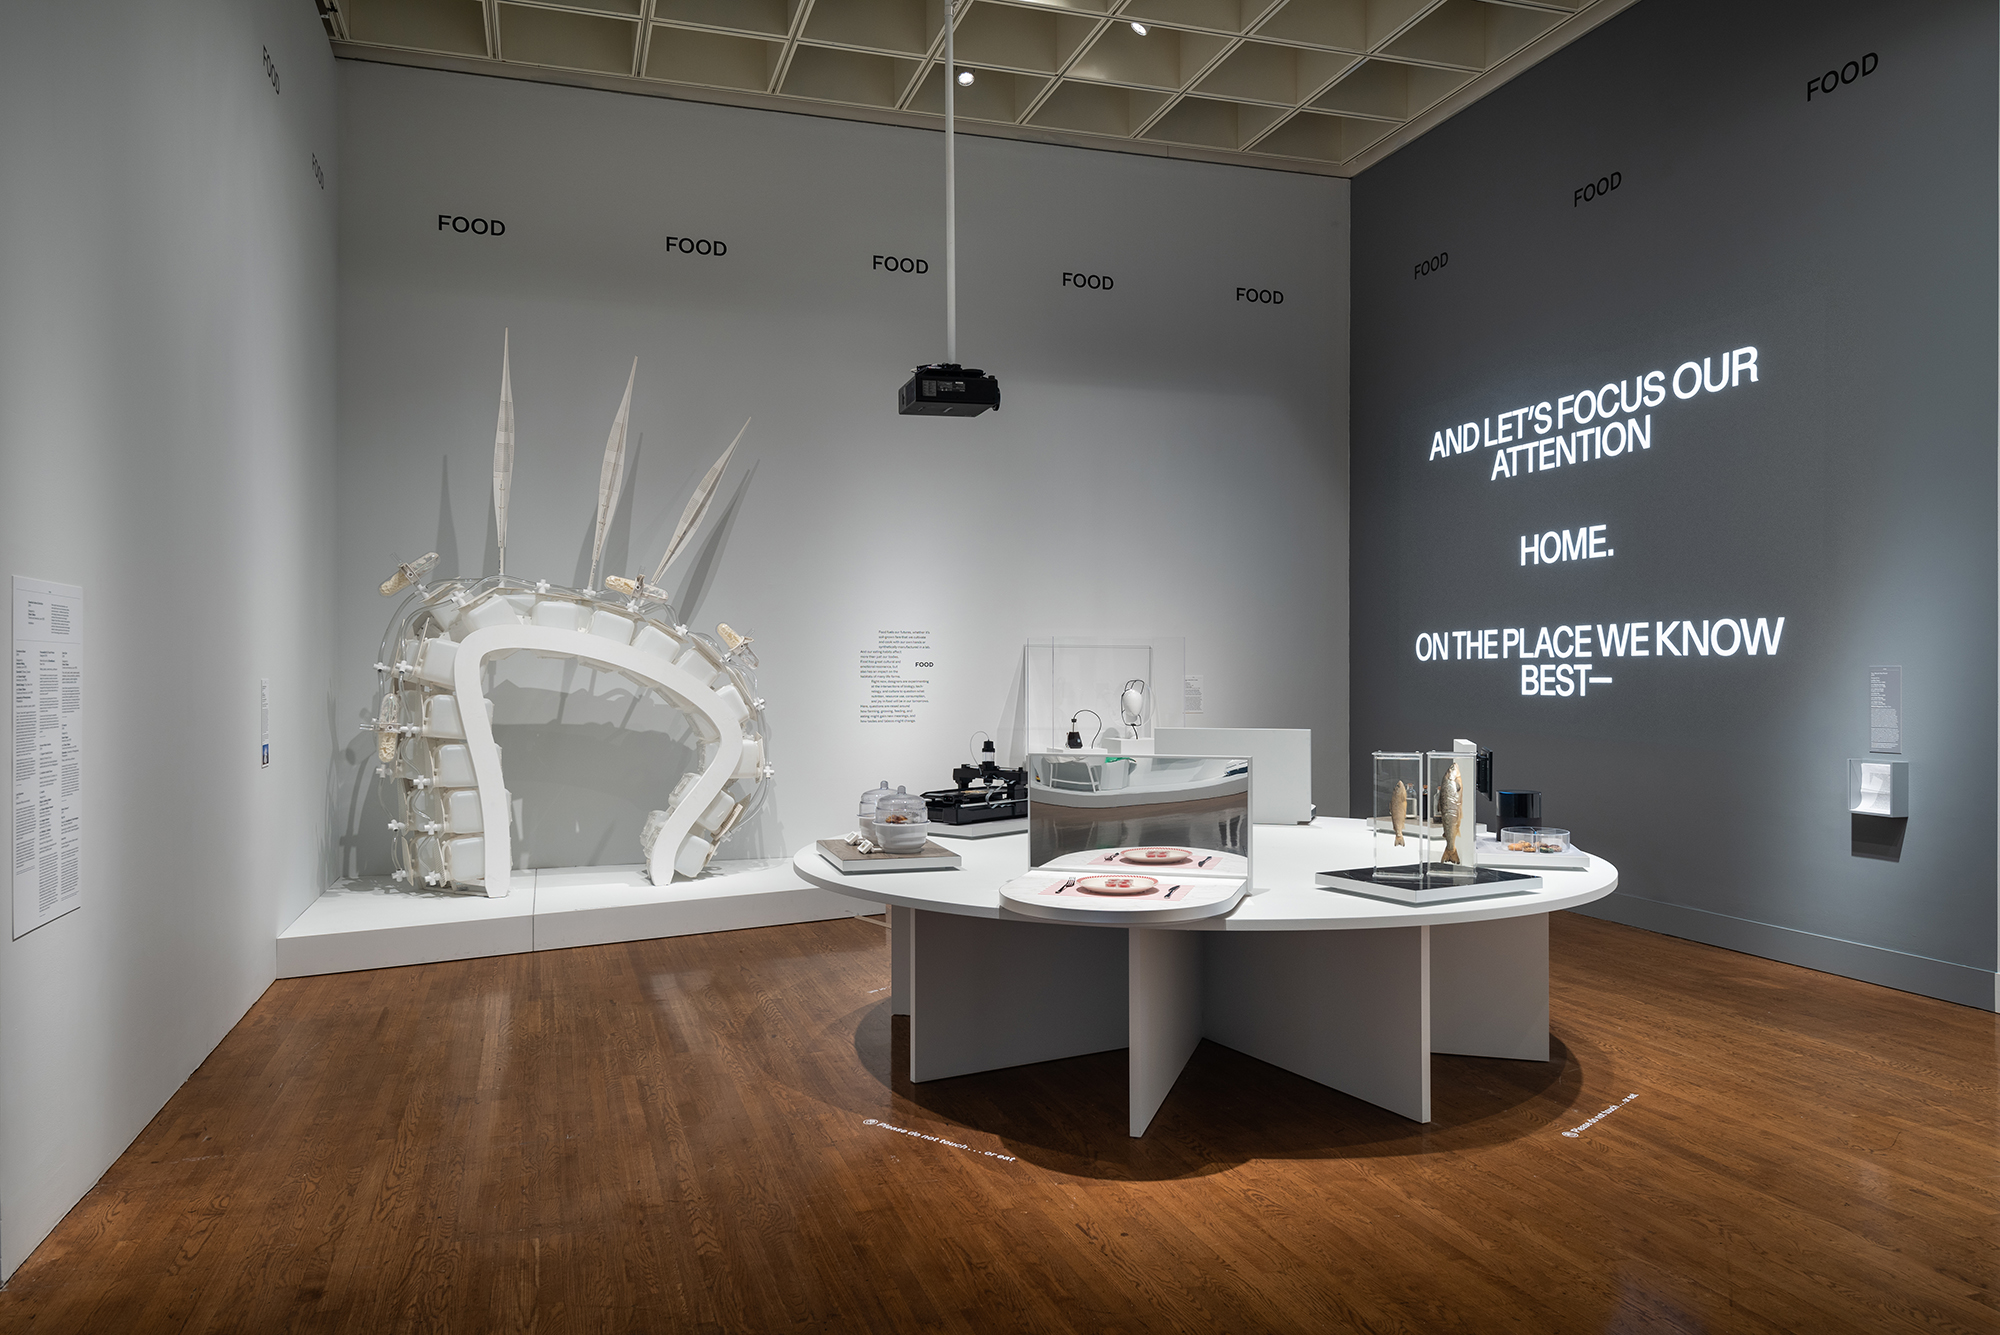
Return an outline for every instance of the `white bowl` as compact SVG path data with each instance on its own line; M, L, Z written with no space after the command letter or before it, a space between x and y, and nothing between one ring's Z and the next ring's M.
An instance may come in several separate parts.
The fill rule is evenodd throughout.
M880 821L870 821L871 837L880 848L892 854L914 853L922 849L928 837L929 820L898 823L887 823Z

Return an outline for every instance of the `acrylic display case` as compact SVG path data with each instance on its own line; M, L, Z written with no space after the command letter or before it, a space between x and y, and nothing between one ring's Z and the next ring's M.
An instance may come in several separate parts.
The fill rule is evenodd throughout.
M1906 818L1909 813L1909 762L1899 761L1850 759L1848 765L1848 810L1853 814L1897 818Z
M1371 866L1316 872L1315 883L1328 889L1409 904L1440 903L1533 891L1543 886L1539 875L1482 866L1482 845L1474 815L1481 754L1463 743L1458 750L1373 753L1372 811L1367 825L1373 854ZM1488 854L1495 846L1489 841L1483 845Z
M1478 846L1480 867L1484 869L1503 868L1525 871L1580 870L1590 867L1591 857L1574 844L1567 829L1536 824L1513 824L1504 826L1497 837L1481 836Z
M1374 752L1373 801L1370 829L1374 871L1379 876L1417 882L1425 860L1422 803L1423 781L1423 755L1416 752Z
M1423 752L1425 836L1424 863L1430 878L1472 879L1478 866L1475 813L1475 789L1476 751L1451 751Z
M1185 643L1181 638L1112 640L1046 636L1027 643L1024 655L1025 693L1021 725L1023 753L1064 750L1074 717L1084 750L1136 755L1153 754L1157 726L1182 727ZM1134 683L1143 683L1137 693L1140 705L1136 726L1126 726L1124 708Z
M1549 856L1565 854L1572 850L1568 830L1556 827L1534 826L1512 826L1501 829L1498 843L1509 853Z

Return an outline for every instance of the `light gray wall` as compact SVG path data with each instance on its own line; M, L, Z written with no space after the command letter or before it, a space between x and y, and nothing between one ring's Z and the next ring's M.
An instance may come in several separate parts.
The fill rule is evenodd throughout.
M1851 0L1646 0L1355 180L1354 615L1354 793L1365 804L1369 753L1470 737L1495 748L1500 786L1543 789L1546 818L1620 865L1621 889L1599 911L1622 921L1986 1007L1994 1004L1996 925L1995 8L1986 2L1885 6ZM1749 345L1759 348L1760 381L1655 407L1649 451L1509 480L1493 478L1495 447L1432 462L1434 432L1509 410ZM1588 698L1523 697L1517 660L1420 662L1419 632L1582 623L1786 616L1779 656L1602 658ZM1845 762L1869 747L1868 667L1902 665L1913 812L1903 833L1846 814ZM1612 558L1522 569L1521 536L1604 522ZM1850 81L1808 98L1808 82L1851 61ZM1601 199L1578 201L1575 191L1617 170L1619 187ZM1442 252L1448 264L1419 278L1414 265Z
M342 154L338 720L348 737L333 792L351 871L385 871L387 850L368 741L351 731L372 712L375 649L391 607L374 589L395 563L437 548L445 573L491 569L490 462L502 329L511 329L518 440L508 571L581 584L603 445L633 356L639 357L629 505L610 539L615 568L651 567L693 485L745 418L754 418L696 558L669 576L685 620L707 630L721 619L756 636L778 770L774 804L723 856L775 855L851 827L854 798L881 777L916 788L944 786L975 728L999 734L1018 689L1023 641L1035 633L1186 636L1189 671L1206 678L1209 724L1312 727L1322 804L1345 805L1347 185L1327 179L975 138L960 143L961 361L999 374L1005 406L971 422L897 417L893 396L913 365L943 359L941 138L934 133L348 62L341 66ZM675 779L664 752L634 759L599 732L568 748L523 727L509 742L510 786L524 796L531 865L638 861L637 820ZM861 724L858 655L883 628L933 632L932 701L915 724ZM503 220L497 240L438 231L438 213ZM668 233L724 239L726 258L667 255ZM927 257L929 276L888 276L872 269L873 254ZM1064 270L1112 275L1111 292L1065 290ZM1244 284L1283 289L1282 307L1237 302Z
M16 941L0 932L0 1274L9 1274L120 1153L275 976L274 936L324 883L331 525L335 121L332 58L308 0L193 0L84 6L40 0L0 7L0 553L1 572L81 584L87 599L82 907ZM273 681L272 768L257 766L259 678ZM274 90L262 64L267 48L280 75Z

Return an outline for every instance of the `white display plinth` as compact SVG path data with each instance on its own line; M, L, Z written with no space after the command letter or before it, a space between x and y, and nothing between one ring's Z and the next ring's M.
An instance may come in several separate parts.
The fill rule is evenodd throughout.
M701 877L663 887L649 884L638 865L517 871L510 896L494 899L477 893L413 890L385 877L342 881L327 889L277 940L277 976L296 977L842 918L871 911L869 906L806 883L793 872L790 859L718 860Z
M1193 920L1123 927L1023 919L1000 887L1028 873L1026 839L965 844L963 868L885 878L844 877L809 848L798 850L793 865L807 882L890 903L891 1013L909 1016L909 1077L916 1082L1124 1047L1128 1049L1128 1132L1143 1135L1202 1037L1422 1122L1431 1119L1431 1057L1435 1053L1540 1061L1549 1060L1548 914L1600 900L1618 886L1617 868L1594 856L1584 870L1551 870L1538 889L1498 898L1411 906L1317 887L1318 870L1361 863L1370 849L1367 821L1318 817L1308 826L1259 827L1254 887L1225 913Z

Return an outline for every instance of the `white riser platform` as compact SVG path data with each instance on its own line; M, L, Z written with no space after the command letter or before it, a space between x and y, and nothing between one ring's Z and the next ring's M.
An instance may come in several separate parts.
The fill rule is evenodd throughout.
M808 885L792 871L790 859L718 861L702 877L660 888L647 882L639 865L517 871L512 894L498 900L475 894L412 890L385 877L348 879L329 887L277 940L277 976L296 977L841 918L872 911L853 899Z

